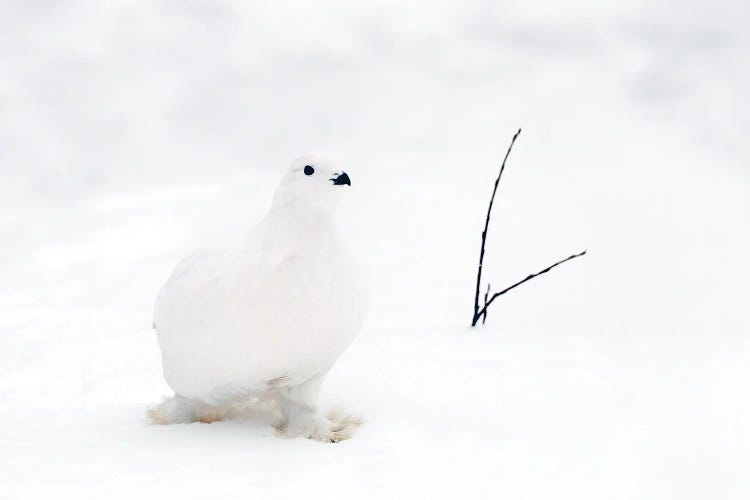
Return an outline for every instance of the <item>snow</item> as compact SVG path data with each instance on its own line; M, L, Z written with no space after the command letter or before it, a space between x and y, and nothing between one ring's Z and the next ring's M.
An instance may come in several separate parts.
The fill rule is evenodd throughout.
M556 4L431 3L429 9L395 4L294 3L286 7L240 2L125 2L115 5L68 1L48 4L7 2L0 7L4 42L0 46L0 236L0 495L4 498L218 496L292 497L747 498L750 463L750 371L749 152L747 148L750 72L742 61L750 45L741 2L693 3L583 2L575 9ZM233 422L157 427L145 423L144 408L168 394L150 321L154 296L178 259L202 243L229 240L262 217L281 174L292 159L310 148L329 151L352 177L352 193L341 208L341 223L371 270L375 292L372 314L356 344L342 356L323 389L322 407L346 409L366 419L350 441L330 445L275 437L263 412ZM485 327L469 329L481 229L493 178L516 127L523 126L501 185L488 236L485 277L497 289L585 247L590 252L505 295L492 306Z

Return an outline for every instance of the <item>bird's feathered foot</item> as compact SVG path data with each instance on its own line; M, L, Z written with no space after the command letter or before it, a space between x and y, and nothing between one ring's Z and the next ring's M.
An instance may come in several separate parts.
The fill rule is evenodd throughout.
M361 417L353 415L348 414L340 409L338 409L328 413L327 418L333 423L341 426L348 427L357 427L361 425L363 421Z
M334 443L349 439L352 435L354 427L360 424L362 420L339 411L331 413L328 418L319 412L317 408L317 398L319 389L325 374L321 374L302 384L295 386L282 388L278 391L281 414L281 419L274 427L279 434L290 437L303 436L317 441Z
M147 409L146 414L151 423L157 425L168 425L172 424L197 422L206 423L212 423L221 421L226 418L228 409L209 405L202 402L188 399L178 395L164 400L159 404L151 408Z
M304 422L298 422L283 421L273 427L277 433L286 437L299 437L303 436L313 440L324 442L333 443L344 441L352 437L353 426L333 422L320 415L311 416Z
M294 422L290 423L289 419L283 420L273 427L278 434L289 437L303 436L317 441L334 443L346 440L352 437L353 431L355 427L359 426L362 422L361 418L350 415L338 411L330 413L325 417L316 413L305 416L298 415Z

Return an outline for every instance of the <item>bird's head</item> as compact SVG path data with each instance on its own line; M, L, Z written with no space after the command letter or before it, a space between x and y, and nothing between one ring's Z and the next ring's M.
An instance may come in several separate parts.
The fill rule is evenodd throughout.
M321 213L332 212L343 192L348 191L352 183L346 172L324 159L313 156L304 156L295 160L287 172L281 180L274 197L273 205L274 209L287 209L300 210L313 213Z

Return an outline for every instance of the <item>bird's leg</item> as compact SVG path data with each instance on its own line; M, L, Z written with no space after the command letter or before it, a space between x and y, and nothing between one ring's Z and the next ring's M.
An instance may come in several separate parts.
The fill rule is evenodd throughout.
M351 427L331 421L319 412L317 403L319 393L325 374L320 374L297 386L283 387L278 390L281 413L281 420L276 427L277 432L290 436L303 436L316 440L326 442L337 442L345 440L351 437Z
M197 422L208 423L218 422L225 418L228 408L214 406L195 400L176 395L174 397L166 399L156 406L147 410L147 416L153 424L162 425Z

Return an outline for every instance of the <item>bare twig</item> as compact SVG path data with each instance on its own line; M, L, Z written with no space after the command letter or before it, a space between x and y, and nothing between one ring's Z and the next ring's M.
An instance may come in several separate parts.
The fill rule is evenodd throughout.
M490 291L489 283L484 298L484 305L480 310L479 303L479 298L486 242L491 213L498 187L500 180L505 168L508 157L517 138L521 131L520 128L513 137L502 163L500 170L495 182L487 213L482 238L476 284L474 303L474 312L471 327L475 326L481 317L483 325L486 321L488 308L493 301L500 296L522 284L542 274L546 273L555 267L563 263L586 254L586 251L573 255L555 263L539 272L532 274L499 292L495 293L488 299Z
M487 316L488 297L489 295L491 285L488 282L487 290L484 296L484 300L483 315L482 324L485 324Z
M487 233L492 209L495 197L501 177L505 168L506 162L514 144L516 139L521 132L520 127L515 135L514 135L506 153L497 177L495 181L493 190L486 217L485 225L482 234L482 239L477 276L474 305L474 315L472 323L472 326L475 326L479 317L478 313L479 309L479 292L480 288ZM486 312L486 307L484 309Z
M487 300L487 294L485 294L485 304L483 308L477 312L477 316L483 316L483 325L487 314L487 309L492 302L498 297L526 282L542 274L546 273L555 267L563 263L586 254L585 249L583 252L572 255L538 272L533 274L499 292L493 294L491 298Z

